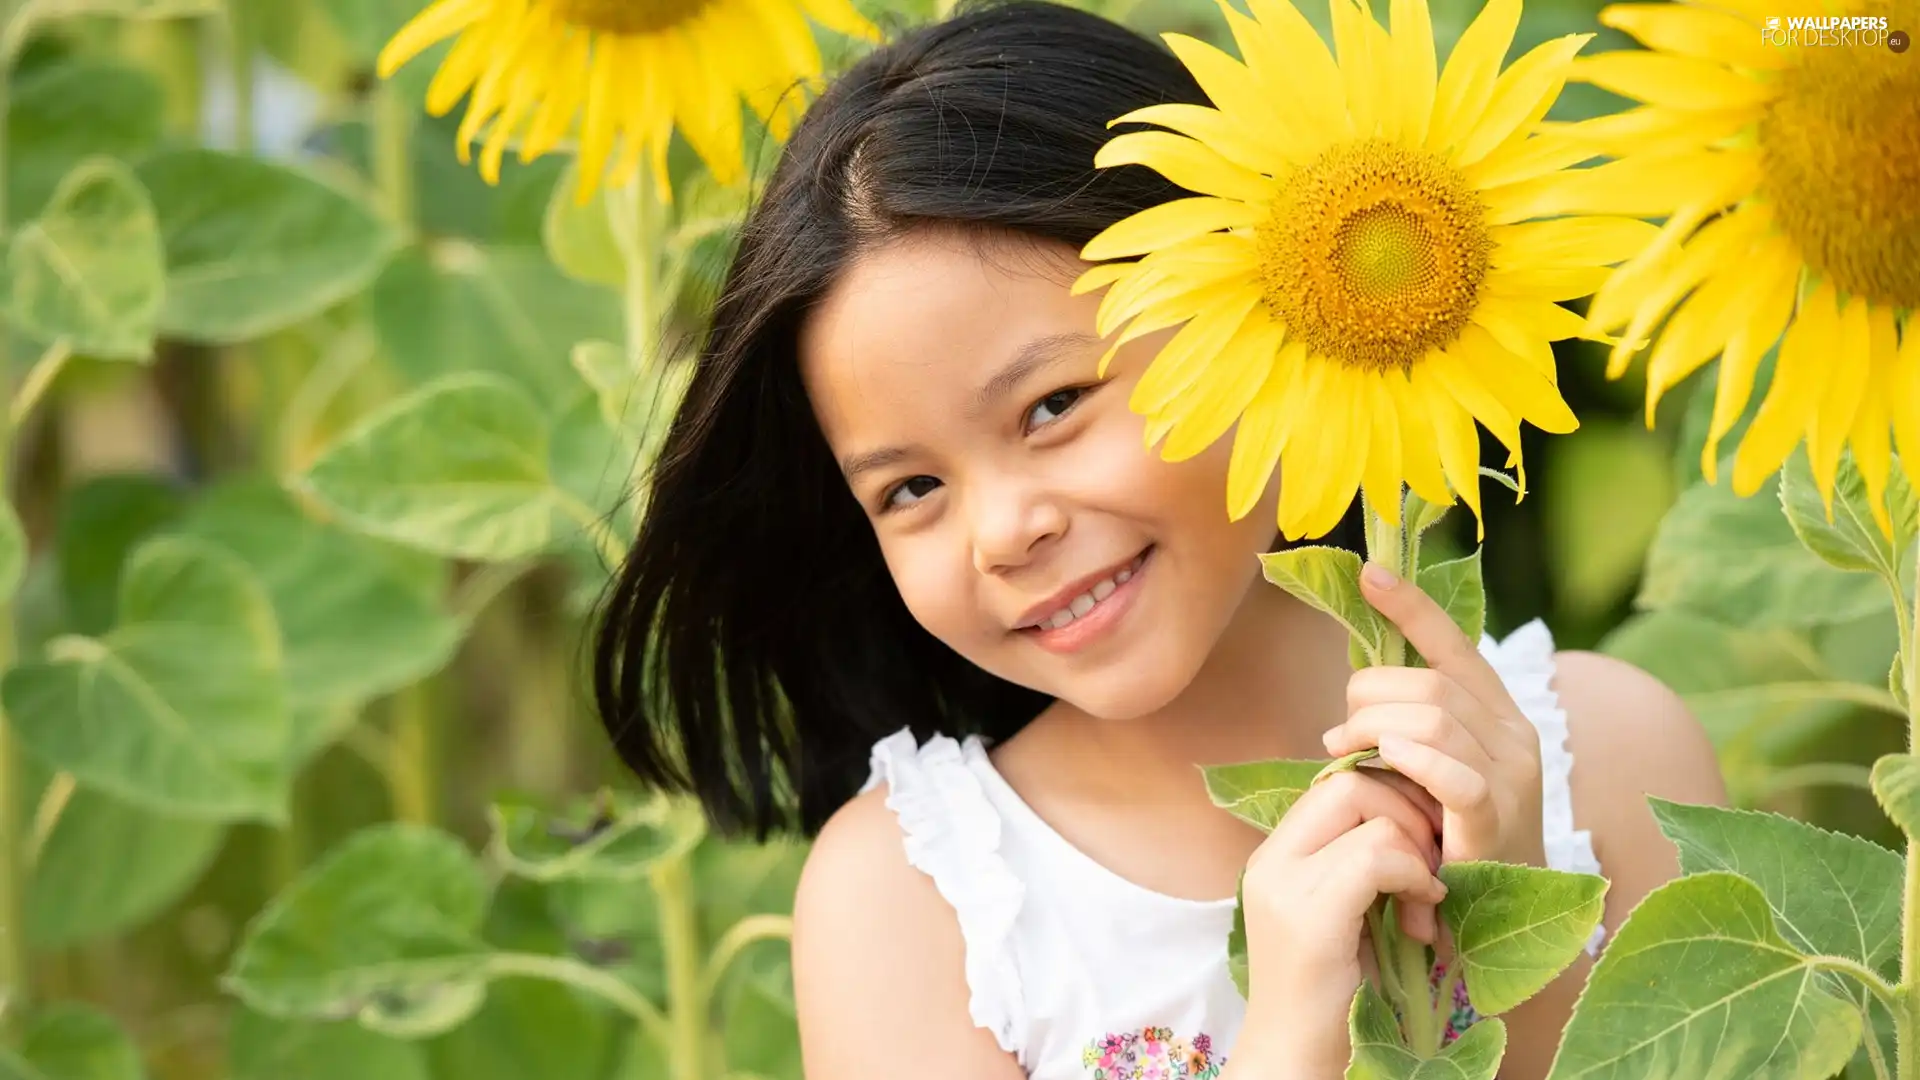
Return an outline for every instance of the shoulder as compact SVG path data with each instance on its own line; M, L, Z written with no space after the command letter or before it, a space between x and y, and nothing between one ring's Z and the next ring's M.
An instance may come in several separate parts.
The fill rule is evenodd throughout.
M793 971L806 1075L828 1078L882 1075L903 1060L945 1062L953 1071L939 1075L998 1077L1013 1060L998 1048L990 1034L970 1023L964 943L955 914L928 877L908 863L898 818L886 802L890 788L883 784L852 799L825 824L813 845L798 884L794 908Z
M1655 677L1630 663L1598 653L1574 650L1556 653L1555 689L1567 719L1567 748L1574 760L1569 782L1575 820L1592 834L1595 855L1614 886L1608 899L1610 912L1627 907L1679 871L1674 848L1660 831L1646 800L1650 796L1683 803L1723 805L1727 798L1714 746L1680 696Z

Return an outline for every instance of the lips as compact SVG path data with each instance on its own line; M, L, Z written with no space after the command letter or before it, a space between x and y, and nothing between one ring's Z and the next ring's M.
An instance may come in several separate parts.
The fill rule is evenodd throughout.
M1059 629L1093 612L1121 586L1127 583L1146 561L1153 549L1151 545L1130 559L1083 578L1057 592L1046 601L1028 610L1016 625L1016 630L1042 630Z

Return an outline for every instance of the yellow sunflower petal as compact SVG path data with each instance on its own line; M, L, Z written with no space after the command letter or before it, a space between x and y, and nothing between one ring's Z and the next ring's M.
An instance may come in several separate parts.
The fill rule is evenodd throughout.
M1896 325L1893 310L1883 305L1874 305L1869 312L1868 355L1867 359L1868 383L1848 442L1856 465L1864 481L1870 509L1883 535L1892 536L1894 530L1885 497L1891 462L1889 399L1892 392L1898 350Z
M1094 164L1098 169L1127 165L1143 165L1153 169L1173 183L1196 193L1250 203L1264 203L1272 193L1272 183L1259 174L1231 162L1200 141L1170 132L1145 131L1126 133L1113 137L1097 152Z
M1402 423L1400 404L1388 391L1381 376L1371 376L1360 379L1360 388L1363 395L1362 408L1369 417L1372 438L1364 450L1361 485L1371 506L1392 526L1400 525L1401 488L1403 481ZM1392 372L1385 378L1400 378L1399 372Z
M1748 268L1727 266L1719 269L1677 307L1649 357L1647 365L1646 424L1652 429L1659 402L1664 394L1725 349L1735 333L1750 321L1753 307L1762 297L1753 287Z
M1511 453L1518 449L1520 436L1519 420L1500 397L1489 391L1473 369L1483 360L1464 339L1448 351L1436 352L1421 364L1438 384Z
M1472 318L1473 324L1486 330L1504 349L1525 361L1530 368L1551 382L1557 382L1557 369L1551 342L1559 339L1550 336L1544 325L1551 317L1542 316L1545 311L1562 312L1576 329L1584 324L1579 317L1552 303L1511 299L1494 296L1484 298L1477 304ZM1553 329L1565 329L1567 321L1555 318Z
M1610 272L1607 267L1548 267L1528 270L1524 273L1510 272L1489 274L1484 287L1487 295L1516 299L1527 299L1553 302L1577 299L1591 294L1607 279Z
M1523 11L1520 0L1490 0L1456 42L1438 82L1426 146L1437 151L1447 150L1466 137L1479 121L1493 93L1499 72Z
M1810 294L1786 333L1777 354L1773 381L1736 454L1733 481L1735 492L1743 496L1753 495L1767 478L1776 473L1806 432L1819 405L1823 381L1829 374L1824 360L1827 346L1839 336L1839 318L1835 293L1830 283L1823 282Z
M1290 428L1280 462L1281 477L1278 522L1288 540L1311 534L1310 526L1330 484L1328 478L1337 464L1342 436L1348 435L1341 427L1333 395L1341 370L1319 358L1309 356L1302 365L1311 371L1312 403L1303 410L1309 414Z
M1452 503L1454 497L1441 464L1438 441L1429 409L1417 396L1413 383L1402 373L1395 373L1382 379L1383 390L1392 400L1401 426L1402 466L1408 486L1423 498L1436 505Z
M520 160L525 163L554 150L568 132L585 96L589 69L590 47L588 34L573 32L567 36L553 69L553 79L546 97L532 121L519 153Z
M446 115L473 86L493 56L494 42L487 26L481 25L462 33L429 84L425 100L426 112L437 117Z
M1578 420L1561 396L1554 379L1504 347L1483 327L1470 325L1462 330L1461 339L1449 353L1468 379L1472 379L1490 395L1497 398L1518 418L1554 435L1569 433L1578 428ZM1518 452L1517 444L1509 444L1509 449Z
M1537 136L1512 140L1462 170L1462 177L1475 189L1488 189L1535 180L1585 162L1599 155L1598 151L1581 141L1554 135Z
M380 78L389 78L409 61L441 41L463 31L486 16L494 7L493 0L440 0L408 21L382 49L377 58L376 69Z
M1616 51L1575 60L1570 77L1644 103L1693 110L1722 110L1760 107L1773 99L1779 91L1772 84L1737 74L1720 63L1686 57L1638 51Z
M1261 215L1260 208L1232 200L1203 196L1171 200L1132 215L1112 225L1093 238L1082 250L1081 257L1089 262L1135 256L1217 230L1256 225Z
M1164 414L1174 425L1162 450L1163 459L1172 462L1188 460L1210 447L1233 426L1265 383L1282 341L1279 327L1257 316L1248 319L1206 370L1200 386L1165 409Z
M1593 35L1576 34L1549 41L1529 51L1499 76L1489 102L1480 119L1456 147L1453 162L1462 168L1477 162L1517 135L1524 135L1545 116L1566 83L1568 64Z
M1261 28L1259 47L1248 53L1266 80L1297 91L1281 98L1297 113L1305 129L1320 139L1331 140L1349 137L1354 133L1344 91L1343 76L1321 36L1289 0L1248 0L1248 9Z
M1241 122L1270 112L1246 66L1213 45L1181 33L1166 33L1161 35L1164 42L1194 77L1215 108Z
M800 0L803 6L813 21L839 34L860 40L877 41L882 37L877 27L863 16L849 0Z
M1729 12L1683 3L1620 3L1607 6L1600 14L1601 24L1625 32L1651 50L1738 67L1765 70L1784 68L1792 63L1791 50L1767 47L1756 22Z
M1891 410L1894 433L1903 468L1909 480L1916 488L1920 488L1920 319L1909 314L1901 330L1901 343L1890 378L1892 389L1887 398Z
M1431 123L1437 84L1437 61L1429 7L1425 0L1390 0L1391 45L1389 54L1391 69L1396 75L1396 90L1403 118L1397 138L1407 145L1417 146L1425 144Z
M1412 372L1413 396L1426 403L1434 431L1441 464L1451 488L1468 507L1476 519L1477 540L1484 540L1484 524L1479 493L1479 440L1473 416L1436 382L1433 376L1422 368Z
M1229 516L1233 521L1244 517L1258 504L1280 459L1293 419L1301 410L1301 403L1311 399L1312 386L1303 373L1305 346L1300 343L1283 344L1264 382L1237 426L1230 462L1227 487Z
M1713 409L1700 461L1703 475L1709 483L1718 483L1719 445L1745 411L1760 361L1773 346L1788 323L1798 289L1800 270L1797 254L1782 241L1771 251L1763 249L1756 261L1756 272L1752 285L1757 300L1747 322L1732 334L1720 359Z
M1610 375L1617 375L1617 367L1630 352L1633 344L1645 339L1653 328L1688 293L1717 269L1739 267L1755 251L1767 222L1763 215L1743 212L1716 219L1705 226L1681 250L1671 267L1641 301L1625 328L1610 360Z
M1308 509L1303 513L1303 536L1322 536L1337 526L1357 497L1365 463L1364 448L1370 444L1373 419L1363 389L1373 375L1341 367L1329 372L1322 399L1329 423L1308 426L1322 428L1327 448L1321 454L1320 486Z
M1587 147L1593 154L1664 154L1710 147L1742 132L1759 118L1762 111L1754 106L1710 111L1653 105L1644 105L1625 111L1564 124L1542 123L1541 133Z
M1762 175L1762 162L1757 151L1704 150L1690 153L1649 156L1635 155L1596 166L1482 192L1489 206L1487 221L1497 225L1539 217L1575 213L1658 217L1670 214L1683 206L1704 200L1709 192L1724 194L1723 206L1756 188Z
M604 38L594 44L583 115L578 166L581 184L575 200L584 206L602 182L607 164L613 153L617 129L620 103L615 94L619 83L620 59L613 40Z
M1104 289L1135 273L1137 264L1130 262L1114 262L1092 266L1081 273L1070 288L1070 295L1078 296Z
M1219 358L1219 354L1240 328L1247 315L1260 300L1257 291L1242 286L1239 291L1222 298L1220 302L1202 307L1168 342L1136 384L1130 396L1129 407L1138 413L1149 414L1163 412L1175 397L1202 379Z
M1820 496L1831 519L1835 478L1847 437L1856 426L1862 399L1868 388L1872 347L1868 301L1854 296L1839 309L1838 337L1823 343L1826 369L1825 386L1807 430L1808 457Z
M1329 0L1329 10L1336 50L1347 95L1347 102L1356 135L1364 139L1382 133L1382 119L1393 112L1393 104L1383 92L1378 75L1384 68L1385 57L1376 58L1373 48L1375 39L1371 30L1377 30L1371 15L1353 0Z
M1612 216L1587 216L1500 226L1488 230L1496 246L1491 258L1493 266L1522 272L1535 266L1590 266L1617 263L1643 250L1659 232L1658 227L1641 219Z
M1164 103L1135 110L1112 121L1109 126L1134 123L1153 124L1201 142L1227 160L1250 172L1267 173L1294 159L1294 151L1278 138L1279 126L1251 126L1237 123L1220 111L1206 106L1183 103Z

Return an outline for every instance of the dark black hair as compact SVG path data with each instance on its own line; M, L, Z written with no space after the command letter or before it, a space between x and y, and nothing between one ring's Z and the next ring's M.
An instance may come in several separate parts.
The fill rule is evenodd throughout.
M866 56L831 84L802 118L744 225L686 392L647 484L644 525L603 606L593 681L601 718L625 763L646 783L697 795L718 827L730 833L797 829L811 836L863 783L873 742L898 729L1006 739L1030 721L1051 699L987 674L934 639L908 612L889 574L870 525L839 472L804 393L797 356L800 323L857 254L906 231L930 227L1033 238L1079 248L1111 223L1186 193L1144 167L1095 170L1093 162L1114 118L1150 104L1208 101L1184 67L1159 45L1104 19L1065 7L1025 0L982 7L907 34Z

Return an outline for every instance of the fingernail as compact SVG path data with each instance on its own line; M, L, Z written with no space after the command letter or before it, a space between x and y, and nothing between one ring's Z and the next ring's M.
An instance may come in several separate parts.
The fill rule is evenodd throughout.
M1378 748L1381 757L1391 764L1398 764L1404 754L1405 740L1399 736L1391 735L1382 735L1378 743Z
M1363 569L1362 577L1370 585L1377 589L1383 590L1390 589L1399 583L1399 578L1390 570L1380 564L1368 562Z

